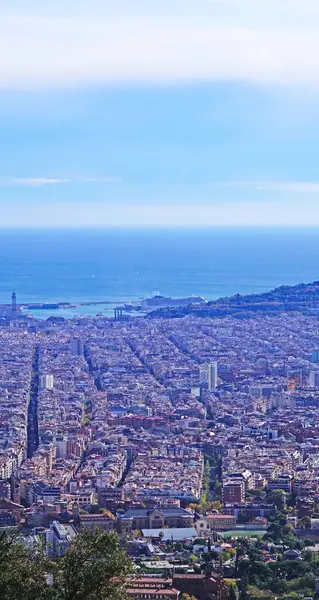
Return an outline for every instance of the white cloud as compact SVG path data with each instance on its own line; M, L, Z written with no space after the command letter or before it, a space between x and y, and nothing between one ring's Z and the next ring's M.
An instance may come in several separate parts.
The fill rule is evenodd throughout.
M71 178L41 177L24 177L6 178L0 179L0 186L5 187L14 187L18 186L25 187L39 187L48 185L52 185L72 183L118 183L122 180L120 178L112 177L79 176Z
M21 177L16 177L18 178L4 179L0 180L0 186L11 187L17 186L28 187L40 187L46 185L51 185L68 183L69 179L63 179L43 177L33 177L29 178Z
M0 26L0 54L7 59L0 63L0 86L8 88L86 85L97 83L120 83L133 82L168 83L212 80L238 80L259 83L295 83L319 84L319 3L312 0L269 0L235 0L234 7L227 5L220 11L214 3L185 1L185 11L181 2L162 3L136 1L136 14L126 2L112 3L106 2L104 10L99 3L100 14L94 10L96 0L91 4L83 2L77 13L63 14L62 9L43 9L26 11L22 9L13 13L3 11Z
M266 191L271 192L292 192L302 194L315 194L319 193L319 182L314 181L310 182L304 181L266 181L262 182L258 181L218 181L201 184L197 184L194 186L186 186L187 191L194 189L201 190L206 189L236 189L240 190L245 189L258 192ZM122 179L118 177L104 176L81 175L67 178L47 177L24 177L4 178L0 179L0 187L38 187L50 185L77 183L99 183L114 184L121 183Z

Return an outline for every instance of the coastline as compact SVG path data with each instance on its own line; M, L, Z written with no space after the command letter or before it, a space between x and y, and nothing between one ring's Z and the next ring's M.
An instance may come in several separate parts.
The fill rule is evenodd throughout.
M281 285L294 285L301 281L313 281L318 278L319 250L318 229L282 229L278 228L250 229L245 228L155 229L149 230L124 229L48 230L44 231L26 230L6 230L0 237L0 303L9 303L12 291L16 291L18 304L29 305L41 302L51 303L68 302L77 308L52 310L51 314L71 317L75 314L90 314L94 316L99 312L112 314L114 305L137 301L159 293L166 297L187 297L196 294L205 298L209 301L239 293L243 295L266 292ZM43 318L42 311L36 311L37 316Z
M319 280L309 283L302 283L292 286L283 285L263 293L254 293L246 295L237 294L208 301L203 299L194 298L194 302L188 302L193 298L165 298L157 296L147 300L152 302L143 306L144 302L132 304L133 310L117 303L85 302L75 306L64 302L53 309L51 305L39 304L43 308L38 308L37 312L40 313L40 318L45 319L49 316L60 316L66 318L72 318L81 315L113 317L115 308L119 310L120 318L124 315L172 318L189 315L209 317L230 315L242 318L256 313L273 314L281 312L300 312L314 316L319 316ZM95 313L96 306L103 307L104 312ZM71 311L71 314L66 314L65 311ZM27 309L22 312L27 315ZM33 316L38 317L33 310ZM9 309L9 305L4 305ZM91 309L91 314L87 309ZM115 319L119 317L115 315Z

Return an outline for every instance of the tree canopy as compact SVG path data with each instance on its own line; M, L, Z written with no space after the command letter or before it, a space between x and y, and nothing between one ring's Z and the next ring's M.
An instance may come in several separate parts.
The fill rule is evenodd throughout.
M75 538L67 552L61 557L51 561L44 553L41 548L31 551L21 542L16 534L0 533L0 596L1 600L47 600L125 600L125 580L131 569L131 565L125 551L120 545L118 536L114 533L106 533L100 530L92 531L84 530Z

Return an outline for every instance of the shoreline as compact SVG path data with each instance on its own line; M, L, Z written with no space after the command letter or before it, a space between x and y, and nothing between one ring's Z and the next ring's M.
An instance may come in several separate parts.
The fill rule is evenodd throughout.
M225 316L231 314L235 314L239 316L260 312L270 314L284 311L286 312L297 311L306 313L315 316L319 316L319 280L309 283L300 283L294 286L281 285L266 292L243 295L239 294L221 297L215 300L206 300L202 299L202 303L196 301L199 297L193 297L195 302L191 302L192 297L176 298L154 296L154 300L159 300L159 305L153 304L143 306L143 302L125 303L121 306L117 303L105 302L106 303L92 301L72 305L64 303L60 304L42 304L41 308L37 303L28 306L40 307L36 312L41 312L40 319L45 314L64 316L71 318L82 315L93 316L113 316L114 308L118 315L115 314L115 319L122 316L122 312L126 314L136 313L136 316L165 317L171 318L178 316L184 316L192 314L198 316ZM101 312L97 315L84 309L104 305L104 313ZM166 305L160 301L169 301ZM72 314L65 314L70 310ZM38 316L33 312L34 317ZM176 304L179 300L181 304Z

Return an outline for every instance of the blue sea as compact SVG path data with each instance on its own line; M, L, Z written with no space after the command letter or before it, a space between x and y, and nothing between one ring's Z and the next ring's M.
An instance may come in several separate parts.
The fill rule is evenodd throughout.
M67 317L77 314L111 314L113 304L137 300L159 293L166 296L179 297L197 295L212 299L237 293L245 294L265 291L284 284L292 285L301 282L308 282L319 279L319 229L206 228L198 229L115 229L11 230L0 231L0 302L7 304L14 289L19 303L44 302L71 302L96 301L113 303L105 306L77 307L73 309L54 311L35 311L36 316L47 317L52 313Z

